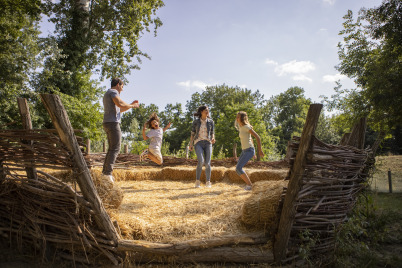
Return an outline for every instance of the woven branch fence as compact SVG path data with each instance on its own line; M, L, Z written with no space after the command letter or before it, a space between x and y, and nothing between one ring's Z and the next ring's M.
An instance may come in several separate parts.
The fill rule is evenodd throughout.
M356 202L358 194L367 187L367 181L369 177L369 173L374 164L374 160L371 150L363 150L350 146L344 146L328 145L313 137L313 141L312 146L308 152L306 164L302 179L302 186L294 202L295 214L288 244L287 260L298 258L300 246L308 247L312 257L329 253L334 250L335 238L335 232L341 224L347 221L348 217ZM289 162L293 165L299 145L300 137L294 137L290 146L293 152ZM290 172L287 180L291 176Z
M54 248L59 256L78 262L92 264L107 261L116 265L122 262L128 251L134 254L134 258L147 260L147 256L162 256L166 262L171 257L180 262L208 261L257 262L274 262L281 263L298 257L298 248L305 242L300 234L304 232L318 241L310 247L311 254L322 254L331 250L334 245L334 236L336 228L345 221L356 200L356 195L364 188L370 168L373 164L372 152L346 145L342 146L333 146L325 144L313 137L321 106L312 104L306 119L306 124L300 139L295 138L289 146L292 152L288 154L290 164L289 183L282 196L281 203L280 219L277 223L278 228L273 243L274 251L266 250L256 246L267 244L266 238L257 236L222 237L206 241L185 241L175 244L165 244L134 240L121 240L117 224L113 225L105 211L94 186L88 168L91 164L88 157L84 157L85 148L81 138L75 136L60 100L53 96L41 96L58 132L51 130L0 130L0 235L21 244L26 242L39 250ZM68 184L36 168L68 169L73 171L78 183ZM171 158L170 165L181 165L184 161ZM125 164L135 160L131 159L120 162Z
M103 229L93 219L95 212L93 204L84 199L77 184L69 185L46 173L38 170L36 180L28 179L26 168L45 168L71 170L75 166L70 153L53 130L0 130L0 137L0 195L0 233L2 237L17 240L20 248L23 243L33 245L38 251L47 248L46 244L52 248L57 249L59 255L89 264L101 256L105 256L116 265L120 262L119 256L114 253L116 248L114 242L108 239ZM26 140L31 141L31 145L26 145ZM77 138L83 146L81 136Z

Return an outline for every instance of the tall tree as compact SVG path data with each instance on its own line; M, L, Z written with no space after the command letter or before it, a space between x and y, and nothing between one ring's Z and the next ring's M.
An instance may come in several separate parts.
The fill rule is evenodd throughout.
M366 115L376 130L387 128L393 129L402 125L402 90L402 67L401 63L402 55L402 2L399 0L385 0L378 8L361 9L355 22L352 11L349 11L345 17L344 29L339 33L344 36L344 42L339 44L339 57L341 61L337 68L341 73L355 80L357 88L349 91L338 91L336 100L339 106L348 107L351 103L360 102L359 113L357 116ZM341 99L342 92L347 98L346 103Z
M24 1L4 0L0 0L0 10L1 14L0 19L0 79L0 124L1 128L11 127L15 129L14 121L20 126L20 122L16 98L19 97L31 97L32 95L29 89L30 74L32 74L38 66L36 57L38 56L40 50L38 44L39 37L38 23L40 19L41 10L40 5L40 0Z
M264 150L268 158L275 154L275 148L270 136L267 135L266 128L263 120L261 110L265 103L264 97L260 94L258 90L254 92L248 89L243 89L239 87L233 87L223 84L224 85L210 86L206 87L206 89L200 93L197 92L192 95L191 100L187 102L185 115L177 128L171 132L171 136L180 137L181 141L186 141L185 144L189 142L192 122L194 118L193 115L201 105L207 105L210 109L211 116L215 123L216 142L214 146L215 149L213 153L215 157L221 150L227 156L233 156L233 143L239 143L238 132L234 129L234 124L237 112L242 110L247 112L250 118L250 122L260 136L263 144Z
M93 138L100 137L102 119L101 108L98 103L103 89L99 87L98 81L92 80L95 74L101 79L114 77L118 76L124 80L124 76L129 74L134 69L138 69L142 58L150 58L147 54L141 51L138 46L138 41L145 31L149 32L153 26L155 35L158 27L162 25L160 19L154 15L156 10L164 5L161 0L99 0L95 1L85 0L64 0L60 1L44 0L44 10L50 22L54 23L55 29L54 33L45 39L43 52L45 59L43 71L36 78L34 87L37 92L50 92L60 94L69 107L70 117L76 120L72 122L74 127L86 130L86 136ZM85 109L74 109L74 107L88 107Z
M304 96L304 89L297 87L290 87L287 91L276 96L271 97L267 104L266 110L264 118L271 134L277 137L277 148L281 154L286 154L287 143L291 140L292 136L296 135L300 136L302 131L309 106L312 101Z

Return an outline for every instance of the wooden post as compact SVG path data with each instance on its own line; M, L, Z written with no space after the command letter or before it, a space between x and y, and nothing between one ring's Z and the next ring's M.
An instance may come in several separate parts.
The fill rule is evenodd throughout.
M234 143L233 148L233 156L236 160L237 158L237 143Z
M126 144L124 144L124 153L127 154L128 152L128 145Z
M103 228L108 238L113 240L116 245L119 237L114 226L101 201L94 185L91 175L74 134L74 131L69 120L68 116L60 99L59 96L51 94L41 94L41 98L45 106L59 135L61 140L71 153L71 156L75 164L73 171L83 195L86 200L91 203L93 208L96 212L95 216L95 220L98 225Z
M389 193L392 193L393 191L392 186L392 182L391 171L389 168L388 172L388 176L389 188Z
M349 138L346 144L347 145L355 147L359 149L364 149L364 145L366 128L366 118L364 117L362 118L360 118L359 122L356 123L353 128Z
M4 180L6 177L4 170L3 160L0 160L0 180Z
M86 152L88 156L91 152L91 148L89 147L91 147L91 143L90 139L87 139L86 142Z
M291 141L288 141L287 146L287 150L286 155L284 160L289 163L291 156L292 158L293 152L293 151L290 145L291 145Z
M30 115L29 111L29 107L25 98L17 98L17 101L22 121L22 125L24 129L29 130L33 129L32 128L32 124ZM25 168L27 176L28 179L37 180L37 173L36 168L32 167L27 167ZM22 140L22 143L33 146L32 145L32 141L26 140ZM32 157L28 157L29 159Z
M347 143L351 134L352 133L344 133L344 134L341 139L340 144L340 145L345 146L343 145L347 145Z
M106 141L103 141L103 153L107 152L106 151Z
M288 243L292 226L294 221L296 211L294 205L295 202L302 185L302 180L304 173L306 163L307 153L312 145L312 138L314 134L321 110L323 105L321 104L312 104L309 109L296 156L290 175L290 179L285 197L283 206L280 218L278 230L275 236L274 249L275 262L280 263L286 256Z
M189 155L189 146L186 146L186 159L188 159Z

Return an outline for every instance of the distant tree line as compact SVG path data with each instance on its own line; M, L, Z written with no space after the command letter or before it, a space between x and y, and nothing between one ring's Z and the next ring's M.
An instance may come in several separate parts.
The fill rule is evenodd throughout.
M74 128L84 130L84 135L96 144L104 140L102 125L102 108L99 102L105 89L93 78L96 74L100 79L123 78L139 67L143 59L150 57L138 47L138 39L146 32L154 31L155 36L162 23L155 13L165 5L161 0L138 1L128 0L111 1L107 0L90 1L76 0L59 1L43 0L20 1L0 0L0 129L19 128L21 124L15 99L19 97L27 98L31 106L33 124L35 128L52 128L51 122L39 98L39 93L55 93L61 96ZM338 143L342 135L348 131L359 118L364 116L368 118L367 142L371 144L380 131L387 133L382 152L402 153L402 79L401 70L402 48L401 0L385 0L378 8L361 9L356 19L350 10L345 16L344 28L340 33L344 40L338 45L340 62L336 69L355 81L355 88L344 89L338 80L334 95L321 97L328 113L322 113L316 133L319 138L328 143ZM312 101L304 95L304 89L296 86L287 89L281 94L265 98L259 91L223 84L207 87L202 91L193 94L184 107L179 103L169 104L161 111L153 104L125 113L121 122L125 141L130 143L134 153L146 146L139 132L150 113L158 111L163 125L172 120L172 128L165 134L163 150L165 154L183 154L188 143L193 115L199 105L204 104L208 105L216 125L216 143L214 147L214 158L233 156L233 143L239 143L238 135L234 128L234 122L237 111L244 110L249 114L251 124L261 136L267 160L279 158L286 153L287 142L295 135L300 135L308 108ZM43 18L54 24L54 32L45 37L40 35L39 22Z

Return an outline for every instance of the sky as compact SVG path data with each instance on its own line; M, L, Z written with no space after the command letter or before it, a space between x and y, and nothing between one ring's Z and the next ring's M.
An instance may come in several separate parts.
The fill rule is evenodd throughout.
M223 85L245 88L254 91L259 90L266 99L284 92L291 87L296 86L304 88L305 96L315 102L321 102L321 94L329 97L334 93L335 81L339 80L344 88L355 87L351 80L339 74L335 67L339 63L337 43L343 41L339 33L343 28L344 16L351 9L356 17L361 7L372 8L381 5L381 0L164 0L165 6L156 11L156 15L163 21L163 26L159 28L156 37L150 32L145 32L139 43L139 48L150 56L151 60L143 58L139 70L133 70L120 97L127 102L138 100L146 105L155 104L162 110L169 104L182 103L184 110L186 103L195 92L202 92L206 86ZM100 85L110 88L110 81L102 81Z

